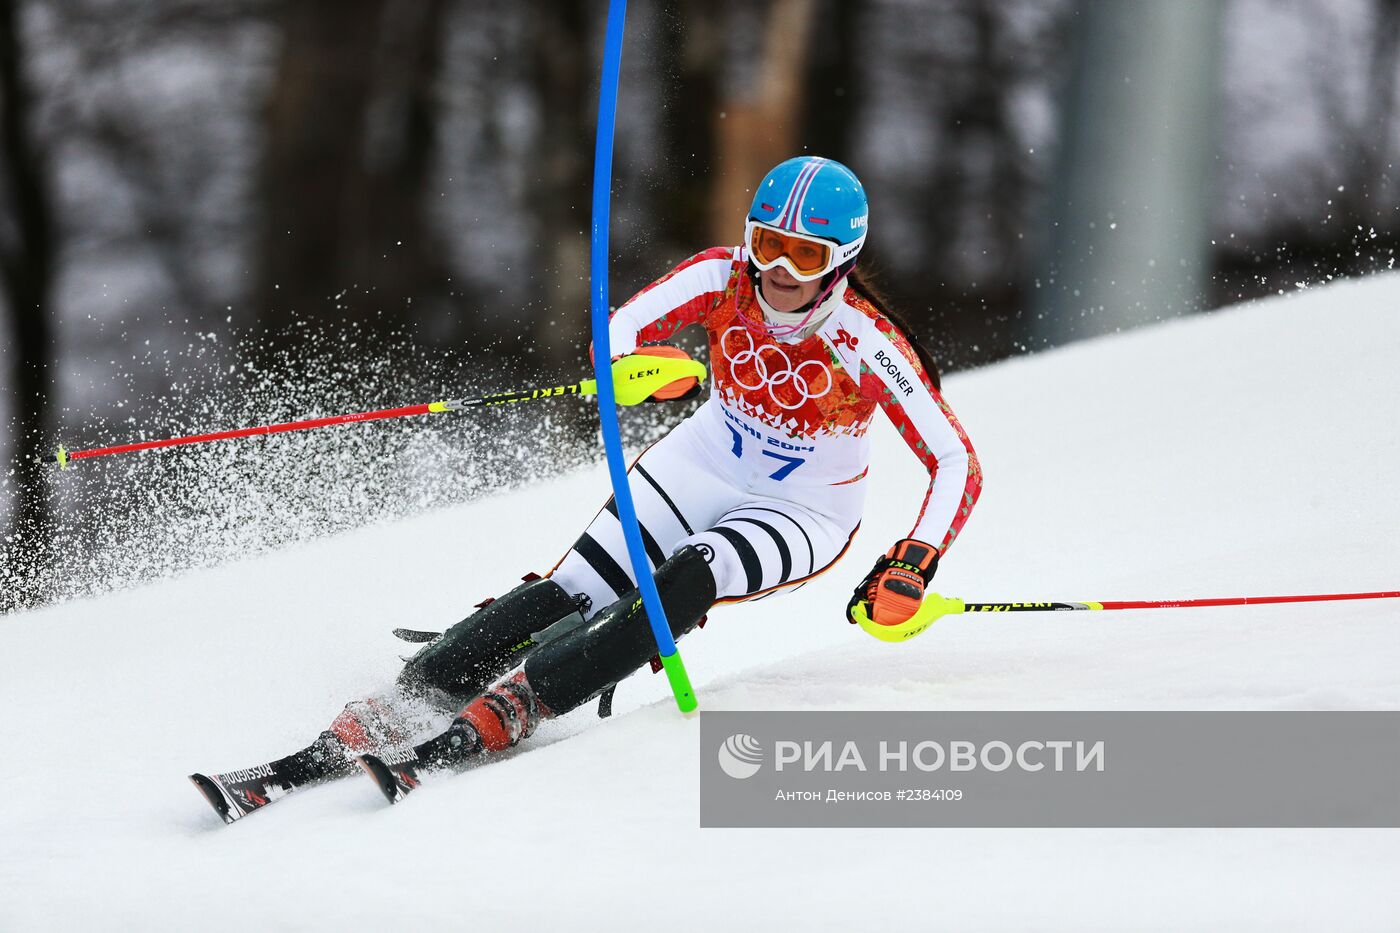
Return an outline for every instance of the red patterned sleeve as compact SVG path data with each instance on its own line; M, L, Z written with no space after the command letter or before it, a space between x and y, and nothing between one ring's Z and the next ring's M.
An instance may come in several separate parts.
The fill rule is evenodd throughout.
M929 488L909 537L933 544L942 555L949 548L966 523L982 490L982 470L976 454L964 429L939 390L934 387L917 354L902 333L883 316L875 316L861 344L862 358L870 376L880 380L879 404L929 474Z
M646 287L615 312L611 319L609 333L612 355L617 356L633 352L640 343L666 339L687 325L701 323L727 285L735 252L734 247L716 247L697 254L681 263L664 276Z

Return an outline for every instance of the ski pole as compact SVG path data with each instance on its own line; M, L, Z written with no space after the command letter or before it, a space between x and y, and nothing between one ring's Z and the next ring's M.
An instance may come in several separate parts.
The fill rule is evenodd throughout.
M868 616L868 602L861 601L853 606L849 616L864 630L882 641L896 642L906 640L919 634L944 615L964 613L1073 611L1078 610L1100 611L1111 610L1210 607L1373 599L1400 598L1400 591L1274 596L1121 601L1071 602L965 602L958 598L927 594L920 608L908 621L894 625L879 625Z
M41 463L58 463L64 470L70 462L103 456L246 437L308 430L340 424L365 422L418 415L465 411L470 409L569 396L586 396L598 393L596 379L585 379L570 385L530 388L471 398L466 398L287 422L73 451L60 446L55 454L35 458ZM695 360L649 356L627 356L612 365L613 377L618 384L617 403L631 406L645 401L665 385L684 378L704 379L704 365Z

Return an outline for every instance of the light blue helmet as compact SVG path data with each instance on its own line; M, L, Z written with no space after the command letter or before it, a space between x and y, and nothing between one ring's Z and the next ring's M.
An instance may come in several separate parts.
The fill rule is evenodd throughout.
M868 201L862 185L853 172L841 163L815 156L804 156L787 160L770 170L756 189L747 221L745 240L752 261L762 270L782 262L799 279L811 280L853 260L864 244L868 227ZM825 268L818 274L800 274L786 256L770 262L760 262L752 254L756 226L823 240L834 244Z

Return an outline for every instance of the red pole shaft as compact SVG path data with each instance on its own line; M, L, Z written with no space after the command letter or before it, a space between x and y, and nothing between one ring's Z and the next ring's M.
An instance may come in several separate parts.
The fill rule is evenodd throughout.
M1400 598L1400 591L1384 591L1360 593L1323 594L1288 596L1243 597L1150 601L1104 601L1099 604L1105 610L1191 607L1209 607L1266 604L1389 598Z
M141 442L71 452L67 455L70 460L86 459L106 455L200 443L212 441L312 429L344 423L361 422L430 413L429 403L410 406L297 421L232 430Z

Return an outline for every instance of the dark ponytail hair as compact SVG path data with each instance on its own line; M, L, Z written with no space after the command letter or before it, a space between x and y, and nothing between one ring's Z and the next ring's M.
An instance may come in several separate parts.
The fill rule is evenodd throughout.
M861 297L871 304L899 330L917 354L933 386L941 391L941 378L939 368L929 351L915 335L907 321L890 307L887 299L871 282L867 274L858 268L853 268L848 275L848 284Z

